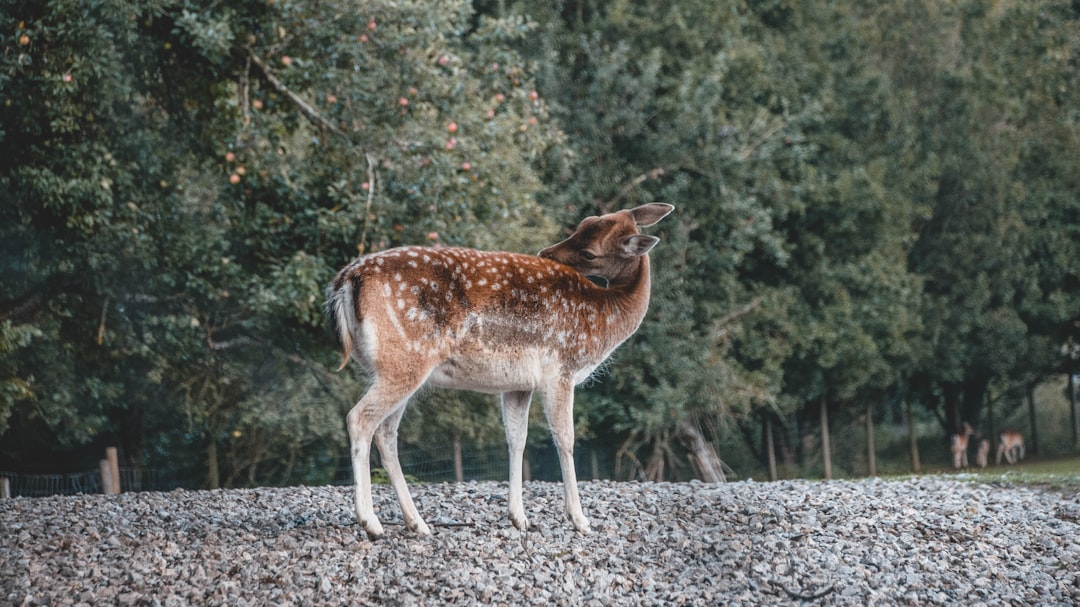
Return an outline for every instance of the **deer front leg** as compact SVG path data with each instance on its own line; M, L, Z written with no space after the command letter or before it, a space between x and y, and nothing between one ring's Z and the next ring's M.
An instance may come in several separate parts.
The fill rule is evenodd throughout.
M532 392L507 392L501 394L502 414L509 452L509 513L512 524L517 528L523 530L528 527L523 505L523 455L526 444L529 412Z
M381 423L375 435L375 441L381 455L383 465L387 472L392 486L395 490L402 512L404 522L406 527L423 536L431 535L431 531L418 512L407 486L399 460L397 446L398 428L406 407L403 403Z
M577 484L575 465L573 456L574 438L573 403L574 396L572 383L565 380L544 393L544 410L558 451L563 479L566 513L580 533L589 533L590 525L581 508Z

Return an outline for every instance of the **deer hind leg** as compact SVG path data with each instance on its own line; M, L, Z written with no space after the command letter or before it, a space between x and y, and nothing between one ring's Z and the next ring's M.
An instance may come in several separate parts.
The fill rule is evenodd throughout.
M578 491L573 451L574 447L573 392L573 385L567 382L546 391L544 395L544 410L558 451L564 487L566 513L580 533L590 532L590 525L582 510Z
M419 385L411 386L407 389L390 389L387 384L377 380L347 415L347 425L351 446L351 454L355 483L355 507L358 521L369 537L375 539L381 536L384 531L374 512L371 487L370 466L370 452L372 440L377 429L388 416L399 409L403 409L406 402Z
M419 514L406 484L399 460L397 446L398 428L406 407L406 403L402 403L399 407L388 415L379 426L375 435L375 441L381 455L383 465L387 472L398 499L402 511L404 523L407 528L423 536L431 535L431 530Z
M502 414L509 452L509 513L512 524L517 528L523 530L528 526L524 511L522 494L523 456L526 443L529 414L532 392L506 392L501 395Z

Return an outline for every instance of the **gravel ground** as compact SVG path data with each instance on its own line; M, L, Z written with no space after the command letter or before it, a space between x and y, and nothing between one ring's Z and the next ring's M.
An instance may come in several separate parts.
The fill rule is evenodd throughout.
M507 522L505 482L413 485L413 495L435 534L425 539L404 530L391 488L377 485L374 498L388 535L370 543L353 519L350 487L312 487L127 494L115 497L93 495L0 500L0 603L15 605L230 605L685 605L823 604L828 605L1080 605L1080 496L1077 492L982 484L936 475L909 480L744 482L721 485L582 482L582 503L594 526L590 536L578 535L563 515L560 483L526 483L524 504L533 528L521 533Z

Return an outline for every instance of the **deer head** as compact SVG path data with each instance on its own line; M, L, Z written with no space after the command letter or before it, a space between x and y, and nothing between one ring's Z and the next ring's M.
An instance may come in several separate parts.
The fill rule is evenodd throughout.
M538 252L539 257L553 260L573 268L585 275L605 278L608 287L621 287L640 274L640 266L648 261L644 257L659 241L657 237L641 234L637 228L653 226L675 208L671 205L662 203L653 203L598 217L589 217L581 221L574 233L563 241Z

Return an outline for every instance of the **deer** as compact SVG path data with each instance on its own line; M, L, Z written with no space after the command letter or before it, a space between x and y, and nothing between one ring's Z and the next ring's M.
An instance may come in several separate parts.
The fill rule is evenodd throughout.
M1002 456L1011 465L1024 458L1025 452L1024 440L1022 434L1016 431L1002 431L999 436L999 441L996 458L996 464L1001 466Z
M964 422L962 433L952 435L950 441L950 447L952 454L954 469L968 468L968 445L970 436L975 432L968 422Z
M359 257L341 269L328 288L327 306L343 350L340 372L353 357L368 373L370 386L346 417L355 485L354 502L357 521L372 541L385 533L374 511L370 473L370 452L373 439L400 506L405 528L421 536L431 536L431 529L420 516L406 484L397 453L398 427L410 398L424 386L500 394L501 412L509 453L509 519L515 528L529 529L523 505L522 474L530 405L534 392L542 396L543 410L557 449L563 481L565 514L579 533L588 534L591 526L581 507L573 456L574 438L573 406L575 386L588 380L606 359L639 328L649 307L651 284L649 253L660 240L639 230L657 223L675 209L671 204L653 203L583 219L570 237L533 255L452 247L399 247Z
M986 438L981 438L978 443L977 452L977 464L981 469L985 469L988 464L988 457L990 450L990 440Z

